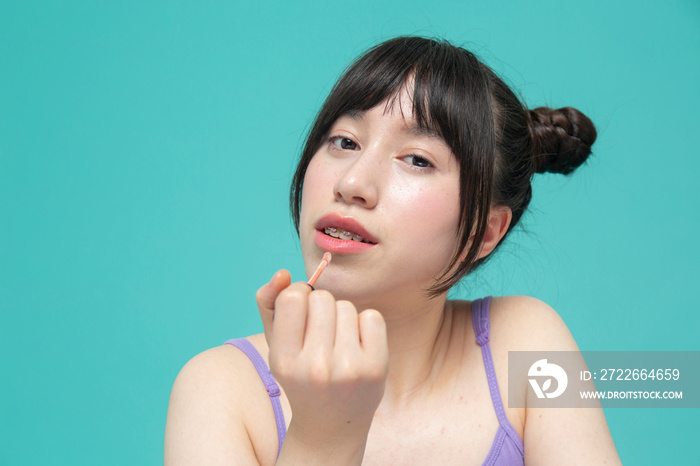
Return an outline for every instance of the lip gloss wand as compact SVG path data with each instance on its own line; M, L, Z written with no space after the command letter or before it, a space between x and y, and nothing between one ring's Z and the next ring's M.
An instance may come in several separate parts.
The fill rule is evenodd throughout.
M325 252L321 261L319 265L314 273L307 283L314 291L314 285L327 265L331 262L332 257L330 252Z

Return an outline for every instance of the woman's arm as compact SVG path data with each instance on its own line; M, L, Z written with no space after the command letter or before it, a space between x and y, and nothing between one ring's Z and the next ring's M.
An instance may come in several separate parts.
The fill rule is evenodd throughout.
M383 395L388 368L388 352L385 322L379 312L367 309L359 313L349 301L337 301L328 291L314 291L305 283L290 284L291 278L287 271L280 271L258 291L256 297L269 349L270 370L284 390L294 414L278 460L277 465L359 465L362 461L368 433L376 410Z
M267 393L261 385L256 373L246 356L236 348L222 346L201 353L186 364L176 379L171 394L166 425L164 458L166 465L190 465L195 464L220 465L263 465L258 459L248 430L255 426L246 426L246 421L252 418L245 408L259 407L260 411L253 422L264 422L272 416L272 407L268 414L256 394L262 389L261 396L267 397Z

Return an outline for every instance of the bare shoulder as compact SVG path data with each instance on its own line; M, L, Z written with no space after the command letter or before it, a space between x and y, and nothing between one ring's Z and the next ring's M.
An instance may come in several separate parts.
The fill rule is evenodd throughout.
M536 464L609 464L621 464L602 409L598 408L540 408L529 407L519 410L505 410L520 422L521 434L525 448L525 462ZM537 299L524 296L494 297L491 306L491 342L499 378L503 376L507 384L522 386L523 397L528 389L528 380L507 380L508 351L579 351L578 347L571 333L558 313L547 304ZM528 404L521 400L519 406Z
M267 456L266 445L256 444L256 439L261 438L258 430L266 428L265 424L252 417L250 407L260 405L261 412L265 412L265 401L269 405L268 397L253 365L244 353L231 345L223 345L205 351L194 357L182 368L174 383L169 404L165 440L165 463L169 465L186 464L222 464L251 465L264 464Z
M507 343L507 350L514 351L538 351L542 350L561 351L577 351L578 347L566 324L557 312L550 306L541 300L526 296L508 296L493 298L490 307L491 339L497 347L501 343Z
M540 300L526 296L492 297L489 309L489 344L501 398L504 402L504 410L509 421L524 442L528 411L523 407L527 380L510 380L508 368L510 351L541 351L545 350L574 351L578 349L574 339L561 317L553 308Z

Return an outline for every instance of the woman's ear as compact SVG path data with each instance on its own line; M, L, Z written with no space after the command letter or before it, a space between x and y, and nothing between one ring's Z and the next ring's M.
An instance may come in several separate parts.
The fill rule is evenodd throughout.
M505 206L492 207L489 213L489 218L486 231L482 243L477 259L485 257L493 251L508 230L512 217L512 212L510 208ZM468 251L473 241L473 234L460 258L461 262L465 260Z
M492 252L496 247L500 241L505 235L508 230L512 217L512 212L510 208L506 206L498 206L492 208L489 214L489 219L487 229L485 233L481 249L478 258L483 258Z

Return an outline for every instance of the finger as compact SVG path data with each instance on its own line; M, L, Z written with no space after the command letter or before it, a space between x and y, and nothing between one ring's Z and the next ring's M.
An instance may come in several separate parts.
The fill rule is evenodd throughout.
M281 291L289 286L291 282L291 277L288 271L284 270L280 270L273 276L271 280L256 292L256 300L267 340L269 344L271 334L274 311L275 300Z
M359 325L358 314L354 305L348 301L341 300L336 303L337 311L337 318L335 343L337 348L349 349L352 348L358 348L360 344L359 339Z
M281 351L288 354L298 354L302 349L304 338L308 305L308 297L311 290L307 283L302 282L298 282L289 286L280 292L274 304L274 320L272 324L272 338L270 342L270 346L271 350Z
M309 294L306 326L304 340L304 348L309 349L322 355L328 355L332 350L335 341L336 327L336 303L334 298L330 292L323 290L318 290Z
M376 357L376 360L388 362L388 349L386 325L382 315L377 311L372 309L368 309L359 314L359 321L360 343L364 351L368 354Z

